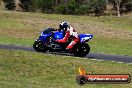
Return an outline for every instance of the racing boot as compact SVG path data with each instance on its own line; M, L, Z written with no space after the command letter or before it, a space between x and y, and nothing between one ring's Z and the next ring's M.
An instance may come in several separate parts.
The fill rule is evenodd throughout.
M75 50L66 48L66 53L73 53L74 51Z

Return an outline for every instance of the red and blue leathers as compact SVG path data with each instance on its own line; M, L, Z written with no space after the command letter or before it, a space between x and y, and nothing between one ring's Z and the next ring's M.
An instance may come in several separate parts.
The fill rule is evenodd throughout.
M62 39L55 40L60 43L65 43L69 38L72 39L72 42L68 45L66 49L70 49L74 47L73 46L79 42L79 37L77 32L70 26L71 27L68 27L64 38Z

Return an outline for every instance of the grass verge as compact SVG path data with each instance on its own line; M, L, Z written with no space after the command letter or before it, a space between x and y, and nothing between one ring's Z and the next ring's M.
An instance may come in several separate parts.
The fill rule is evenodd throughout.
M78 71L78 69L80 65L84 67L86 70L88 74L128 74L132 75L132 65L130 64L123 64L114 62L102 61L101 62L83 58L79 58L68 56L51 55L49 54L27 52L25 51L20 51L6 50L0 49L0 87L3 88L26 88L24 87L31 88L81 88L79 87L86 88L131 88L132 84L132 83L128 84L89 84L82 86L77 85L75 78Z

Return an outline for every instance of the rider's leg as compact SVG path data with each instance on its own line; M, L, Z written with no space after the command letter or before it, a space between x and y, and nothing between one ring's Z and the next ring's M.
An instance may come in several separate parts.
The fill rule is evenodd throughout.
M79 38L74 38L76 39L72 39L74 40L68 45L66 49L68 49L68 50L73 48L75 44L76 45L79 41Z
M76 41L72 41L67 47L66 49L69 50L73 48L76 43L77 45L77 42Z

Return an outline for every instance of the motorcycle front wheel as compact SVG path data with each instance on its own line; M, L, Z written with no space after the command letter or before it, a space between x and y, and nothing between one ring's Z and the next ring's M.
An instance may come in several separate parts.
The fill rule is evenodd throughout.
M74 48L74 50L73 54L78 57L83 57L87 55L89 53L90 49L89 45L86 43L79 43L81 44L77 44Z
M41 41L35 41L33 45L33 48L38 52L46 52L47 50L47 49L43 42Z

